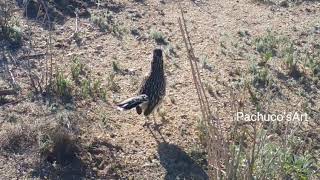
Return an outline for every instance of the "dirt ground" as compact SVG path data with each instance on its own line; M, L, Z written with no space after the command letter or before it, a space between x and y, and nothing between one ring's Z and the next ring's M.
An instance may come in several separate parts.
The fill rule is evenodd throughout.
M8 145L1 148L0 159L0 176L4 179L178 179L208 179L206 156L199 139L199 127L200 111L185 48L177 20L181 16L178 1L164 0L113 0L101 1L100 5L87 3L87 11L78 17L77 26L79 39L74 38L77 18L71 14L62 14L63 19L55 24L52 32L53 65L70 77L71 58L77 55L91 79L101 80L101 86L106 88L106 100L92 98L75 100L71 103L64 104L57 102L51 103L31 94L32 86L29 79L27 67L26 52L40 56L31 57L32 71L41 74L45 67L45 59L50 59L50 55L44 55L47 51L47 41L49 34L47 27L35 20L23 16L23 9L17 5L15 15L19 22L24 33L24 44L13 54L17 62L10 65L17 82L21 88L20 94L16 96L8 96L2 100L0 115L0 143ZM249 60L258 56L253 46L254 39L265 34L270 30L291 39L302 47L320 44L320 1L304 1L300 4L279 5L250 0L185 0L180 2L184 11L196 55L199 59L201 66L205 63L201 69L203 81L213 87L213 93L209 93L209 99L213 109L218 112L221 119L228 121L234 115L228 112L230 99L227 89L223 84L231 84L241 76L234 72L245 72L250 65ZM149 71L152 49L162 46L166 54L164 61L167 80L167 90L165 99L161 107L161 115L155 115L156 122L162 124L159 131L142 127L146 119L132 111L119 112L115 108L116 103L135 94L144 75ZM300 111L307 100L313 113L311 122L303 126L304 130L313 134L312 140L315 152L319 154L320 82L304 85L283 74L284 78L277 78L278 87L285 98L272 99L273 110L289 109ZM112 20L120 29L118 33L102 32L92 21L92 16L109 11ZM37 129L44 129L43 132L59 132L57 145L48 153L39 151L39 147L44 145L37 139L41 134ZM161 32L167 41L166 45L159 45L150 37L153 31ZM272 62L273 72L285 72L280 62ZM115 83L116 89L108 89L111 79ZM121 71L114 74L115 62ZM306 92L305 98L294 92ZM3 78L0 87L5 87L6 82ZM19 145L17 149L9 146L15 143ZM244 38L238 32L247 32ZM14 134L18 140L14 140L9 134ZM71 136L64 137L65 131ZM296 84L287 85L289 81Z

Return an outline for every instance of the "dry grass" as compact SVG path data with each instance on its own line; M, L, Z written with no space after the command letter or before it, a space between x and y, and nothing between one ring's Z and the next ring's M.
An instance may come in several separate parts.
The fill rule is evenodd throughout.
M181 12L176 12L177 2L161 1L160 8L157 1L101 1L97 4L86 1L71 0L67 10L57 1L48 2L40 0L31 3L18 11L13 4L1 4L0 31L1 42L6 59L8 71L21 89L18 94L0 97L0 175L6 179L142 179L179 179L319 179L319 173L319 111L320 67L319 50L317 34L319 29L304 30L317 25L307 19L302 29L282 28L290 32L282 35L279 30L267 31L255 21L264 20L276 27L280 17L282 22L292 22L277 12L278 3L273 4L270 11L265 11L266 4L248 2L218 1L213 3L203 1L181 2ZM157 45L164 46L166 70L168 82L168 97L155 120L162 123L158 132L143 128L140 122L143 118L130 112L120 113L114 110L113 103L123 96L132 96L148 67L147 54ZM236 112L255 113L278 113L283 111L306 112L311 120L307 123L235 121ZM233 25L240 22L233 15L241 10L243 5L250 10L260 8L259 17L275 17L276 21L256 17L248 10L248 30L241 30ZM301 6L312 9L290 9L290 15L300 12L304 18L313 13L318 14L316 6ZM205 20L216 9L222 12L217 17L219 25ZM18 41L23 48L16 47L14 52L11 45ZM180 17L179 27L175 25L176 17ZM31 12L33 6L37 6L37 13ZM283 1L294 7L294 2ZM132 27L132 36L126 32ZM93 13L90 19L87 13ZM20 18L9 18L15 15Z
M290 122L286 121L275 124L271 122L253 121L242 122L236 119L237 112L258 113L272 113L271 109L273 105L270 101L273 93L271 90L274 82L269 75L269 61L274 57L279 56L285 59L284 62L288 71L288 76L297 77L299 60L297 56L293 55L296 51L293 44L285 39L278 38L269 32L265 37L257 39L257 50L261 55L262 61L258 63L265 69L251 71L254 75L254 79L249 79L242 84L234 86L228 86L230 108L223 109L213 113L210 108L204 89L204 85L201 81L199 70L196 57L190 41L190 36L187 29L182 8L181 10L182 20L179 19L180 27L187 51L193 78L199 100L199 104L202 114L202 118L198 124L199 138L208 153L209 171L212 179L284 179L288 178L299 179L315 179L320 177L318 160L316 154L314 143L317 144L317 140L313 139L311 144L305 141L305 136L298 135L301 130L299 127L303 126L303 121ZM218 114L228 114L233 119L220 119ZM257 95L261 89L261 87L266 89L263 94ZM207 88L209 95L213 94L212 88ZM283 112L291 112L293 109L285 108ZM279 52L280 47L286 49ZM237 73L240 75L245 73Z

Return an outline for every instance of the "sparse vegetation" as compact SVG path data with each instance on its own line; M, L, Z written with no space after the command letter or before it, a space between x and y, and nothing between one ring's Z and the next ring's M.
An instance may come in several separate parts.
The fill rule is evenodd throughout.
M85 99L90 97L93 98L101 98L102 100L106 100L106 92L102 86L101 81L99 80L92 80L89 73L85 71L85 66L82 62L81 64L79 57L73 57L72 60L71 69L70 67L71 74L71 78L65 75L60 71L57 72L56 79L55 87L54 91L57 95L59 97L65 102L69 102L73 99L78 98L83 98Z
M11 48L15 49L21 46L22 44L22 31L20 27L19 20L13 16L13 4L8 1L2 1L4 2L0 2L0 38L6 40L9 45Z
M116 22L114 19L113 13L109 11L106 12L101 14L95 14L91 16L91 21L98 27L100 31L105 32L109 32L116 37L122 39L123 35L127 33L127 29L121 26L120 23Z
M167 40L165 38L164 34L161 32L155 30L151 30L150 32L150 36L157 44L166 45L168 44Z
M311 180L320 178L319 140L320 98L320 51L319 40L320 26L316 17L320 17L319 1L291 0L219 1L193 1L189 3L179 3L175 1L69 0L41 0L17 1L1 0L0 6L0 179L203 179L292 179ZM118 100L136 93L145 74L150 67L152 50L156 47L164 50L164 64L167 83L166 97L154 117L150 116L150 128L142 126L145 120L142 115L137 115L134 110L120 113L114 106ZM250 115L264 114L281 115L297 112L308 120L265 121L249 119L237 119L238 111ZM183 17L173 8L181 6ZM179 16L179 26L175 25ZM129 28L132 35L127 36Z
M80 80L80 75L84 73L84 64L83 64L80 62L78 57L73 57L72 61L71 70L72 77L74 81L78 83Z
M108 87L111 91L115 92L119 92L120 88L118 84L116 83L114 77L115 79L115 74L111 73L108 78Z
M98 27L100 31L105 32L110 31L110 24L114 23L113 22L112 18L112 14L109 12L107 12L103 14L98 15L100 14L95 15L94 13L91 17L91 21Z
M61 72L58 72L56 76L56 85L55 89L58 96L59 97L63 99L63 101L70 101L72 98L72 89L70 80L68 80L66 76Z

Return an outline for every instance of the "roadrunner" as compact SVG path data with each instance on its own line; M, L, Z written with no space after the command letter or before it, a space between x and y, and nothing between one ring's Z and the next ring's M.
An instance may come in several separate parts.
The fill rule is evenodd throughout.
M117 105L119 110L129 110L136 107L136 112L140 115L143 111L144 116L148 119L148 115L150 115L158 106L162 101L165 95L166 87L166 82L164 73L163 62L163 57L161 49L155 49L153 52L153 58L151 64L151 68L150 72L143 81L137 96L127 99Z

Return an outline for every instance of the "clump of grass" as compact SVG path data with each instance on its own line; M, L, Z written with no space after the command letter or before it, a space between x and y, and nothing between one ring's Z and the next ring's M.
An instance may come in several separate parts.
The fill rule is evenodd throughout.
M232 158L234 158L234 168L237 168L237 172L235 172L236 177L245 177L246 172L250 171L248 175L255 178L260 179L264 179L268 178L275 179L281 179L285 178L292 179L310 179L315 178L319 173L315 170L318 168L314 157L313 157L307 152L303 153L295 152L294 147L301 143L298 138L291 133L284 134L286 140L282 141L278 141L269 138L270 136L270 129L267 130L261 129L256 132L251 132L254 144L249 146L244 144L246 143L244 139L248 139L242 133L241 137L242 141L232 146L233 152ZM251 170L248 169L248 166L251 167ZM241 131L240 129L237 131Z
M196 147L192 149L190 153L189 153L191 158L199 165L203 168L206 169L208 168L207 153L206 151L199 147Z
M288 70L288 75L295 77L299 77L300 75L297 64L298 64L297 51L295 48L293 43L287 38L282 37L278 37L273 33L269 31L268 32L266 36L263 36L256 39L256 49L259 53L261 57L261 61L259 63L260 66L264 66L271 60L275 57L284 59L284 63L286 67ZM260 74L263 75L265 74Z
M114 36L120 39L122 39L122 38L128 31L127 29L123 27L119 24L115 23L117 24L113 24L111 28L111 31Z
M204 84L208 92L211 97L215 97L215 93L213 87L210 83L206 83Z
M211 72L213 72L213 68L212 65L210 65L208 61L208 57L206 56L205 55L202 59L202 68L203 68Z
M101 32L109 32L113 34L116 37L121 39L124 34L128 32L126 28L123 27L118 23L114 21L112 12L108 11L106 13L100 14L94 14L91 16L91 20L93 24L94 24L98 27Z
M22 44L22 31L20 27L19 22L17 19L13 18L12 12L13 6L12 8L11 4L6 1L4 2L0 2L0 37L8 42L11 48L17 48L21 46Z
M163 33L158 31L152 30L151 29L150 36L153 40L154 39L157 44L166 45L169 43L167 42L165 37Z
M254 63L251 66L251 67L250 71L253 76L252 85L257 88L263 88L267 87L270 83L272 79L271 80L271 75L267 67L268 66L260 66Z
M82 36L81 32L75 32L72 37L73 37L74 40L78 46L80 46L82 42L82 39L81 34Z
M200 118L198 118L197 125L197 135L201 144L205 147L207 146L208 139L207 138L209 134L208 135L208 131L207 126L205 121Z
M115 73L119 73L122 72L121 68L120 68L118 63L114 61L112 63L112 68Z
M263 59L270 59L270 57L273 57L277 55L277 53L279 42L280 41L275 35L275 34L269 31L268 32L266 36L263 36L256 39L255 43L256 47L256 49L263 57L267 57Z
M285 48L284 56L285 60L285 64L287 68L289 71L289 73L288 74L292 76L297 76L299 74L297 66L297 62L298 62L296 58L295 57L295 51L293 43L289 42L286 49Z
M81 95L83 98L87 98L90 97L94 98L98 97L102 99L102 100L106 100L106 92L103 87L102 89L101 81L99 80L97 80L93 81L89 79L85 79L81 81L81 85L80 87L81 91Z
M112 16L108 13L106 13L101 15L97 14L98 15L93 14L91 17L91 21L98 27L100 31L104 32L109 31L110 27L109 26L110 21L111 23Z
M70 101L72 98L72 90L71 81L67 79L67 77L60 71L58 71L56 76L55 91L58 96L65 101Z
M109 90L110 90L114 92L119 92L120 90L120 86L115 82L114 77L115 79L115 74L111 73L108 78L108 86Z
M0 149L7 153L22 154L31 148L36 144L36 135L35 131L30 125L22 124L11 124L6 126L2 126L2 131L3 129L0 139Z
M75 160L77 160L77 154L80 150L78 144L77 146L78 143L72 133L67 130L66 128L58 127L53 127L55 128L47 129L43 129L43 130L39 132L39 146L41 157L48 162L53 164L60 165L64 166L71 163Z
M81 93L82 97L87 98L92 94L91 91L91 82L89 80L85 79L83 81L82 79L81 86Z
M83 74L84 72L84 64L80 62L79 58L75 56L75 57L72 58L71 70L71 74L74 81L79 82L80 78L79 80L80 74Z
M78 58L74 58L71 67L71 73L73 81L70 81L67 76L66 76L61 72L59 70L56 76L55 88L55 92L59 98L60 97L63 101L64 102L68 102L72 100L74 96L79 98L83 98L86 99L90 97L93 98L100 98L104 100L106 100L106 92L102 86L101 81L99 80L92 80L89 76L89 75L84 76L80 76L86 74L84 64L80 63L80 61ZM79 92L81 93L76 93Z
M320 79L320 50L319 52L313 53L307 53L307 57L305 58L307 58L305 66L309 68L310 68L312 75L312 76Z

